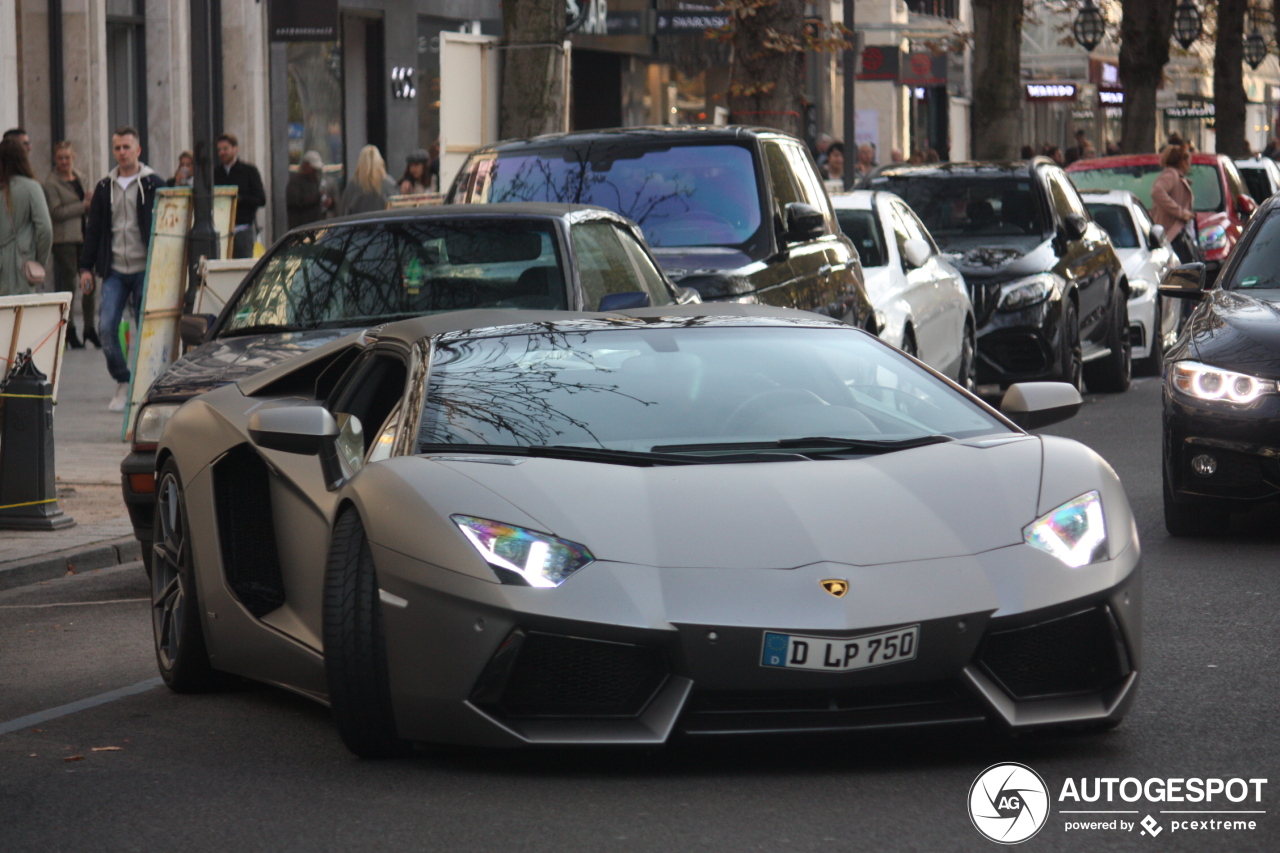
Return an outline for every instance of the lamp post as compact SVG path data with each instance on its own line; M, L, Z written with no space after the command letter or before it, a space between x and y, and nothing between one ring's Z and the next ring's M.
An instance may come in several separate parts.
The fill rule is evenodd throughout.
M1257 28L1256 22L1251 32L1244 40L1243 49L1243 55L1246 62L1255 71L1267 57L1267 46L1266 41Z
M1174 20L1174 38L1184 49L1188 49L1203 33L1203 20L1200 12L1193 0L1182 0L1176 10Z
M1077 43L1084 47L1086 51L1093 51L1101 42L1105 34L1106 22L1094 0L1085 0L1077 17L1072 26L1072 33Z

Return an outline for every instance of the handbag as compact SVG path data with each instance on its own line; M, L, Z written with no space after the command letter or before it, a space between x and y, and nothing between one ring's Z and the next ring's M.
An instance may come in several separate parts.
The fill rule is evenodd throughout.
M26 280L33 288L37 288L44 284L47 274L45 266L37 261L27 259L17 242L17 225L13 217L12 202L9 189L6 185L4 192L7 212L9 216L14 235L13 239L15 246L22 261L22 271Z

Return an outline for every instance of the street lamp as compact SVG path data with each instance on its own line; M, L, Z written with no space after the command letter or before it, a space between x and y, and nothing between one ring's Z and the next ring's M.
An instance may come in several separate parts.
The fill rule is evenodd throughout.
M1244 39L1243 52L1245 60L1252 69L1256 70L1265 59L1267 55L1267 45L1265 39L1255 26L1251 33Z
M1192 0L1182 0L1176 9L1174 21L1174 38L1184 49L1188 49L1203 33L1203 21L1200 11Z
M1089 51L1093 51L1102 40L1105 34L1105 27L1106 23L1100 11L1093 0L1084 0L1083 6L1072 26L1073 35L1077 43Z

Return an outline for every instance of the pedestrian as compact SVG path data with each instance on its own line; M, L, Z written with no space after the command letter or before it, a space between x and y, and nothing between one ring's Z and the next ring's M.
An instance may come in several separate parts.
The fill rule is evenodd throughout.
M25 154L29 159L31 150L31 144L29 135L25 129L18 127L9 129L5 132L1 141L6 141L12 139L17 141L23 149Z
M238 200L235 219L232 258L252 258L254 252L256 219L258 210L267 204L261 175L256 166L240 160L238 156L238 140L232 133L224 133L216 139L216 148L220 165L215 171L215 185L233 185L238 187Z
M52 243L53 229L43 190L32 174L25 147L17 138L0 140L0 192L3 196L0 217L0 296L28 294L43 288Z
M438 139L428 148L428 153L431 159L429 170L430 179L429 182L431 192L441 192L440 179L440 143Z
M1034 148L1030 145L1022 145L1020 152L1020 158L1024 160L1031 160L1035 155Z
M1106 156L1117 156L1122 153L1119 144L1113 141L1107 141L1105 148Z
M71 348L83 348L84 344L77 332L75 317L81 316L85 340L101 348L94 321L94 295L83 293L78 285L78 263L83 245L84 219L91 205L92 193L87 189L88 181L75 167L75 154L73 146L69 141L61 141L54 147L54 169L42 185L53 224L52 260L57 292L72 292L73 298L66 339Z
M179 156L177 168L174 175L166 184L170 187L192 187L194 178L194 154L190 151L182 151Z
M395 184L387 175L384 161L376 146L366 145L361 150L352 179L347 184L343 191L339 207L340 216L386 209L388 198L395 193Z
M1066 164L1060 147L1053 145L1048 145L1045 152L1046 156L1050 157L1057 165L1065 167Z
M430 165L431 157L425 149L417 149L408 156L405 171L399 183L399 193L404 194L419 194L431 192L430 183Z
M854 167L855 173L860 177L866 176L877 167L875 146L870 143L863 143L857 146L857 160Z
M290 229L324 219L334 202L334 198L323 172L323 161L318 151L309 150L303 156L297 170L290 176L286 189L287 222Z
M894 146L891 150L891 163L900 164L904 162L904 158L902 150Z
M814 146L814 157L816 164L820 167L825 166L827 159L829 149L831 144L836 141L830 134L822 133L816 138Z
M827 180L844 181L844 147L841 141L836 140L831 142L827 149L827 155L826 164L822 167L824 176Z
M1152 185L1152 220L1163 227L1174 251L1183 264L1200 261L1200 255L1195 239L1194 195L1190 184L1186 177L1190 170L1191 159L1186 147L1182 145L1168 145L1160 156L1163 169Z
M94 187L79 261L81 289L86 293L93 293L95 273L103 279L99 313L98 334L110 374L117 383L116 391L108 407L109 411L123 411L126 404L130 371L119 341L119 326L128 303L132 302L136 328L138 322L156 192L165 182L140 159L142 151L138 132L133 127L117 128L112 137L112 151L117 165Z
M1074 134L1075 144L1067 149L1065 156L1065 164L1070 165L1078 160L1085 159L1085 150L1086 146L1090 145L1086 137L1086 131L1082 128L1077 128Z

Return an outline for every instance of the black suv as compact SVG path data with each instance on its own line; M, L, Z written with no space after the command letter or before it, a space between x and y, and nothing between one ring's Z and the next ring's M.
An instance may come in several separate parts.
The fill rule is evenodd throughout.
M1105 231L1095 224L1065 172L1046 157L1007 163L964 163L890 166L863 180L861 188L892 191L903 198L925 223L937 243L964 275L978 326L977 383L1004 386L1020 381L1061 380L1080 386L1082 378L1092 391L1122 392L1130 385L1131 355L1127 311L1128 285L1120 262Z
M454 203L557 202L592 204L606 207L640 224L658 262L671 279L698 292L704 300L751 302L815 311L869 329L874 322L855 247L842 235L817 169L803 144L786 134L766 129L738 127L653 127L569 133L498 143L474 151L455 179L447 200Z

